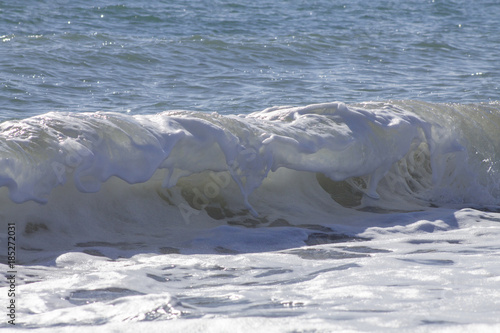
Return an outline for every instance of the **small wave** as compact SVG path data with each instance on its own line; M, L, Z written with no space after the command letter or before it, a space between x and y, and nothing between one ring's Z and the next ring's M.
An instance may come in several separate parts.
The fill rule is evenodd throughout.
M498 205L500 198L499 161L500 106L496 103L467 105L401 101L347 105L338 102L296 107L275 107L247 115L226 115L184 111L173 111L152 115L127 115L115 113L50 113L21 120L3 122L0 126L0 179L3 216L22 221L28 229L42 234L50 230L54 220L66 221L69 217L95 221L113 230L114 221L155 221L163 224L166 216L176 220L211 221L248 226L269 225L294 219L288 215L303 216L307 212L311 221L343 209L378 213L414 210L450 204L467 205Z

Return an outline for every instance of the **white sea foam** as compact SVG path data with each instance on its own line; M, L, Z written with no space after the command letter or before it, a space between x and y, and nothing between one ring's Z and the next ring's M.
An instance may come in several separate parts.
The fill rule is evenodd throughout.
M149 243L152 235L178 243L183 239L172 236L177 229L205 229L227 224L250 226L315 224L329 223L334 215L338 224L351 224L354 216L379 212L416 211L431 206L474 207L499 204L499 148L500 118L497 104L473 105L447 105L412 102L349 104L331 103L297 107L276 107L247 115L231 116L183 111L131 116L113 113L51 113L17 121L1 123L0 193L3 197L0 213L3 220L14 221L32 237L26 238L27 248L53 249L91 241L104 241L118 233L120 241Z
M288 331L293 328L310 329L366 331L413 331L418 328L424 332L467 328L494 332L498 328L497 305L500 271L497 262L500 214L471 210L434 209L422 212L366 215L361 229L362 218L359 214L350 230L358 232L363 239L339 239L326 244L303 246L305 237L318 233L304 227L244 228L229 226L216 227L193 238L191 243L179 248L181 254L130 242L117 242L121 237L110 238L107 243L87 244L59 254L54 261L20 266L18 293L22 302L18 310L18 327L28 329L43 328L55 331L88 330L90 324L100 331L119 330L166 329L177 332L201 329L215 332L248 331L257 325L274 332ZM171 244L169 239L163 239L163 244ZM328 226L339 228L335 221Z
M24 304L18 310L18 324L25 328L80 328L101 323L103 330L126 329L124 322L134 329L162 327L173 319L191 318L168 326L175 331L213 325L215 332L229 325L246 329L249 317L274 331L288 330L294 317L307 320L298 327L358 330L450 327L485 324L484 329L494 330L498 282L497 255L499 190L498 186L499 112L497 104L473 105L441 105L410 102L350 104L332 103L298 107L277 107L248 115L232 116L182 111L130 116L113 113L72 114L54 113L1 124L0 219L17 225L19 294Z
M165 169L164 187L174 187L180 178L206 171L229 171L233 179L239 186L245 201L270 173L284 167L292 170L322 173L334 181L341 181L355 177L366 177L366 195L379 199L379 184L382 179L417 184L422 188L411 195L422 196L422 190L432 190L424 199L431 201L468 201L479 204L497 200L498 149L499 117L498 105L454 106L405 102L389 104L384 103L347 106L342 103L331 103L297 107L280 107L268 109L245 116L227 116L190 112L167 112L155 115L131 116L113 113L76 114L72 113L51 113L17 121L4 122L1 126L1 164L0 185L8 187L11 200L18 203L30 200L46 203L49 195L55 187L71 183L81 192L97 192L108 179L114 176L132 184L146 182L159 170ZM477 186L484 192L479 201L477 196L469 197L471 186Z

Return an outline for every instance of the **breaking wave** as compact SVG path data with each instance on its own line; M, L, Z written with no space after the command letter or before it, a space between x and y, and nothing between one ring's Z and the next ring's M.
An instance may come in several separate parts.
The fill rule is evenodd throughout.
M121 225L133 225L135 229L126 233L143 233L146 224L157 231L179 221L183 226L213 222L250 226L289 223L306 218L319 223L347 211L378 213L419 210L432 206L454 205L465 206L496 205L500 202L500 107L498 103L462 105L458 104L433 104L411 101L346 104L337 102L297 107L276 107L245 115L223 115L185 111L173 111L152 115L128 115L116 113L50 113L20 120L7 121L0 124L0 189L2 219L20 222L28 234L55 228L77 234L99 233L102 228L119 232Z

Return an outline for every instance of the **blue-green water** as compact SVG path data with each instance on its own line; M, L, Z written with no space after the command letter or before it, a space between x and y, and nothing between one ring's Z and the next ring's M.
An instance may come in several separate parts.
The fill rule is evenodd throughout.
M255 1L102 1L98 3L85 1L0 1L0 115L1 119L22 118L51 111L110 111L140 113L153 113L173 109L243 113L260 110L273 105L303 105L328 101L359 102L390 99L435 102L471 103L498 100L500 80L500 4L495 1Z
M0 0L0 249L0 299L4 300L0 329L12 328L6 302L16 301L16 328L26 332L109 331L126 332L338 332L342 331L391 332L499 332L500 285L500 98L500 1L295 1L68 1ZM15 225L15 264L6 250ZM9 296L12 285L10 271L15 268L15 296Z

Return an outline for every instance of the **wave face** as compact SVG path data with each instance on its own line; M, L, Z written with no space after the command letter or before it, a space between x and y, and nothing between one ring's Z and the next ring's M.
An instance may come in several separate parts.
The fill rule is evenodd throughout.
M400 101L354 104L334 103L318 104L301 107L275 107L246 115L227 115L182 111L173 111L152 115L129 115L114 113L50 113L17 121L6 121L0 125L0 157L1 213L4 218L23 223L26 230L43 231L55 223L58 230L68 228L68 220L85 225L85 233L95 232L89 225L116 231L123 220L136 227L138 233L148 225L155 229L181 221L183 226L210 222L254 225L311 220L320 222L345 212L384 212L420 210L430 206L457 205L462 206L497 205L500 200L500 107L498 103L462 105ZM84 231L71 228L76 234Z

